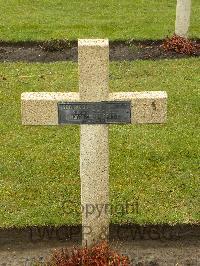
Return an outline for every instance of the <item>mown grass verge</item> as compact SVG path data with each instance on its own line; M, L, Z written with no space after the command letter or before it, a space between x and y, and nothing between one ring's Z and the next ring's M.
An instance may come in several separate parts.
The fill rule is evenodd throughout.
M30 1L24 0L20 1L12 0L0 0L1 11L0 16L0 39L10 41L21 41L59 39L64 39L75 40L78 38L108 38L111 40L126 39L164 39L167 35L171 36L174 32L175 24L176 0L164 0L160 1L154 0L149 1L141 0L121 0L111 1L103 0L95 1L91 0L67 1L54 0L38 1ZM199 38L200 12L199 0L192 0L192 8L190 33L190 37Z
M111 222L116 223L125 223L129 222L141 224L153 223L196 223L200 220L199 165L199 94L198 90L199 78L199 59L184 59L180 60L144 61L110 63L110 91L119 91L167 90L168 95L168 122L164 125L120 125L110 126L110 197L113 210ZM20 94L25 91L78 91L78 72L76 63L63 62L47 64L8 63L0 64L0 99L1 103L0 122L1 147L0 152L0 227L21 227L31 225L52 225L77 224L81 223L80 206L79 149L79 126L69 126L65 127L53 126L38 127L21 125L20 110ZM138 202L138 212L132 208L129 212L123 213L122 208L126 202L133 205Z

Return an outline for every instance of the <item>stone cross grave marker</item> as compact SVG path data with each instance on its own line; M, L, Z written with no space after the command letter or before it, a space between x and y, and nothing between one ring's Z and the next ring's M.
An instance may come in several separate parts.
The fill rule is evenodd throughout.
M134 124L149 123L163 123L166 121L167 107L167 95L165 91L135 92L127 92L109 93L109 44L107 39L80 39L78 43L79 88L79 93L73 92L26 92L21 94L22 116L22 125L49 125L72 124L80 124L81 129L80 144L80 167L81 189L82 223L82 244L90 246L94 244L102 239L102 234L107 238L109 227L109 211L106 211L109 205L109 158L108 135L108 125L118 123L130 123ZM99 216L98 208L102 210Z

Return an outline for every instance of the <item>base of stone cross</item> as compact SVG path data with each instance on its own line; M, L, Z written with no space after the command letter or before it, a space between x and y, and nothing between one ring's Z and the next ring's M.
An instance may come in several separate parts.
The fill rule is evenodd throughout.
M81 125L80 138L80 162L81 184L82 222L82 242L83 246L92 246L96 244L102 240L106 240L108 236L109 224L109 214L107 208L109 204L109 156L108 129L108 125Z

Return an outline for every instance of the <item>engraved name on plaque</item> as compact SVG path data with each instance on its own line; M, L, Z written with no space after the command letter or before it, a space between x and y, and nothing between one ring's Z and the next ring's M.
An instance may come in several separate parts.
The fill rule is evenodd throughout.
M101 102L62 102L58 103L58 124L122 124L131 123L131 102L127 101L105 101Z

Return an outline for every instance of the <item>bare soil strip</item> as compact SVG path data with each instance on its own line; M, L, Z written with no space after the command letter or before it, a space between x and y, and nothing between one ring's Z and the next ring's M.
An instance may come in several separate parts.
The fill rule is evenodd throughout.
M200 265L200 225L181 225L171 226L165 225L149 226L127 225L110 225L110 242L113 248L117 249L119 252L128 256L132 262L132 265L143 266L153 266L163 265L170 266L174 265L191 266L196 266ZM23 229L0 229L0 265L4 266L13 265L33 265L34 261L44 262L52 250L64 247L72 248L74 246L81 246L81 225L77 226L47 227L31 227Z
M0 42L0 62L14 62L18 61L33 62L44 62L67 61L77 61L78 54L77 47L77 41L53 40L52 41L38 42L19 42L15 43L11 42ZM133 40L129 41L110 41L110 61L125 61L139 60L146 60L150 59L153 60L169 58L175 59L177 58L200 57L200 50L194 55L179 54L175 52L166 52L162 46L163 40L148 40L140 41ZM200 44L200 39L194 41L198 44Z

